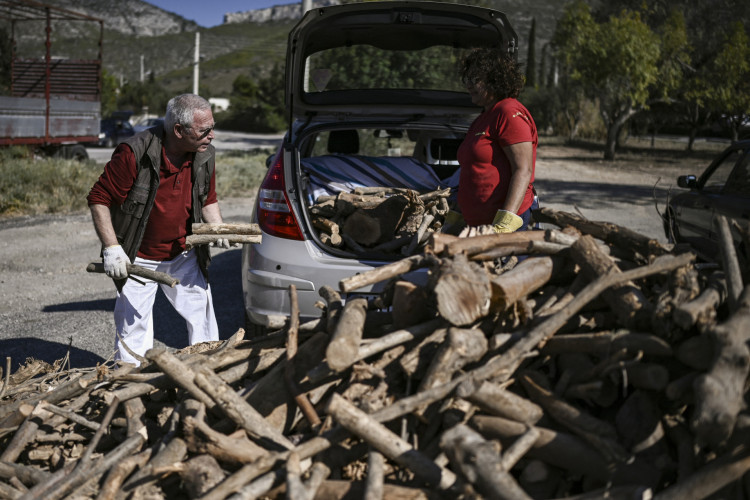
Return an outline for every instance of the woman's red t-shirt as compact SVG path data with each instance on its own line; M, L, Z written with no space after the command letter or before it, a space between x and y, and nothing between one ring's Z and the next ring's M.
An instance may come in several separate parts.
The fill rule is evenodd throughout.
M512 173L510 162L501 148L523 142L531 142L533 147L532 166L532 176L518 213L521 214L530 208L533 202L533 189L534 171L538 139L536 126L528 110L517 99L507 98L496 103L493 108L480 114L471 125L458 151L458 160L461 165L457 201L467 225L474 226L491 224L498 209L502 208L506 198Z

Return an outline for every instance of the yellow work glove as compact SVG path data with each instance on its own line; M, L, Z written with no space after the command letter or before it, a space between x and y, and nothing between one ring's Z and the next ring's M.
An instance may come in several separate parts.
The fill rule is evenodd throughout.
M517 215L509 211L503 210L498 210L494 218L492 223L495 233L512 233L519 229L523 224L523 219Z
M443 227L441 232L448 234L456 235L465 225L465 222L462 214L459 212L453 210L449 210L447 214L445 215Z
M451 225L462 224L464 223L464 219L461 213L453 210L449 210L445 217L445 225Z

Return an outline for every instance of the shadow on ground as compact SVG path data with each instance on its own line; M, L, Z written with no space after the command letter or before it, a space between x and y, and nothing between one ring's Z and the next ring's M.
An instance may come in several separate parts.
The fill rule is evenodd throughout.
M614 207L624 203L644 206L653 204L655 199L662 203L668 197L669 187L666 181L662 181L656 186L642 186L622 184L614 184L591 182L567 181L546 181L542 179L535 179L534 183L539 196L541 206L548 204L563 204L572 206L576 205L587 208L597 208Z
M213 300L221 340L227 339L244 325L244 310L240 275L241 249L233 249L214 256L209 269ZM10 340L0 340L0 352L21 364L30 357L51 363L64 358L69 348L67 343L35 338L17 338ZM154 307L154 318L155 340L171 348L179 349L188 346L188 335L184 320L174 309L161 291L158 291ZM112 298L71 302L49 305L43 308L43 313L69 313L77 316L97 311L112 314L115 301L113 287ZM70 347L70 360L72 368L91 367L106 360L103 357L93 352L78 348ZM90 321L90 317L81 316L80 322ZM101 335L101 332L90 332L86 335ZM115 344L113 338L107 344Z
M10 357L12 361L12 372L16 371L20 365L24 365L29 357L52 364L58 360L64 359L66 355L70 350L70 367L75 368L93 367L105 361L102 357L92 352L62 343L36 338L26 338L0 340L0 350L4 357Z

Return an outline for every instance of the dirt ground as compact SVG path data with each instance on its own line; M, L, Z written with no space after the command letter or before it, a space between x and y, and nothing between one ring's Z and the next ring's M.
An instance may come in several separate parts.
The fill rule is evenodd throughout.
M70 353L71 367L88 367L107 360L113 352L114 326L112 315L115 294L113 284L104 276L85 272L88 263L99 259L99 243L87 212L69 215L23 217L0 221L0 353L3 359L10 356L14 372L29 356L52 363ZM592 220L616 223L665 242L659 213L663 208L670 188L676 188L676 175L701 172L719 148L711 148L703 155L686 157L679 146L650 150L647 155L634 148L624 150L617 162L604 162L597 148L563 146L560 142L542 140L538 155L535 183L543 206L579 213ZM241 249L215 251L211 269L211 280L221 338L227 338L244 324L240 271ZM182 320L159 294L155 310L156 344L177 348L185 347L187 334ZM249 198L219 200L226 222L249 222L253 199Z

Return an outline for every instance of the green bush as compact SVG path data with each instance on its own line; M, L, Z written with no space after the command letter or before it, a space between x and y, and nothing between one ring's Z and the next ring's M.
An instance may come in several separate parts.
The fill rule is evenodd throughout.
M0 155L0 216L7 217L48 213L66 213L80 211L86 208L86 196L100 173L100 167L93 161L80 162L73 160L68 160L45 158L35 158L28 155L20 155L17 150L3 149Z

